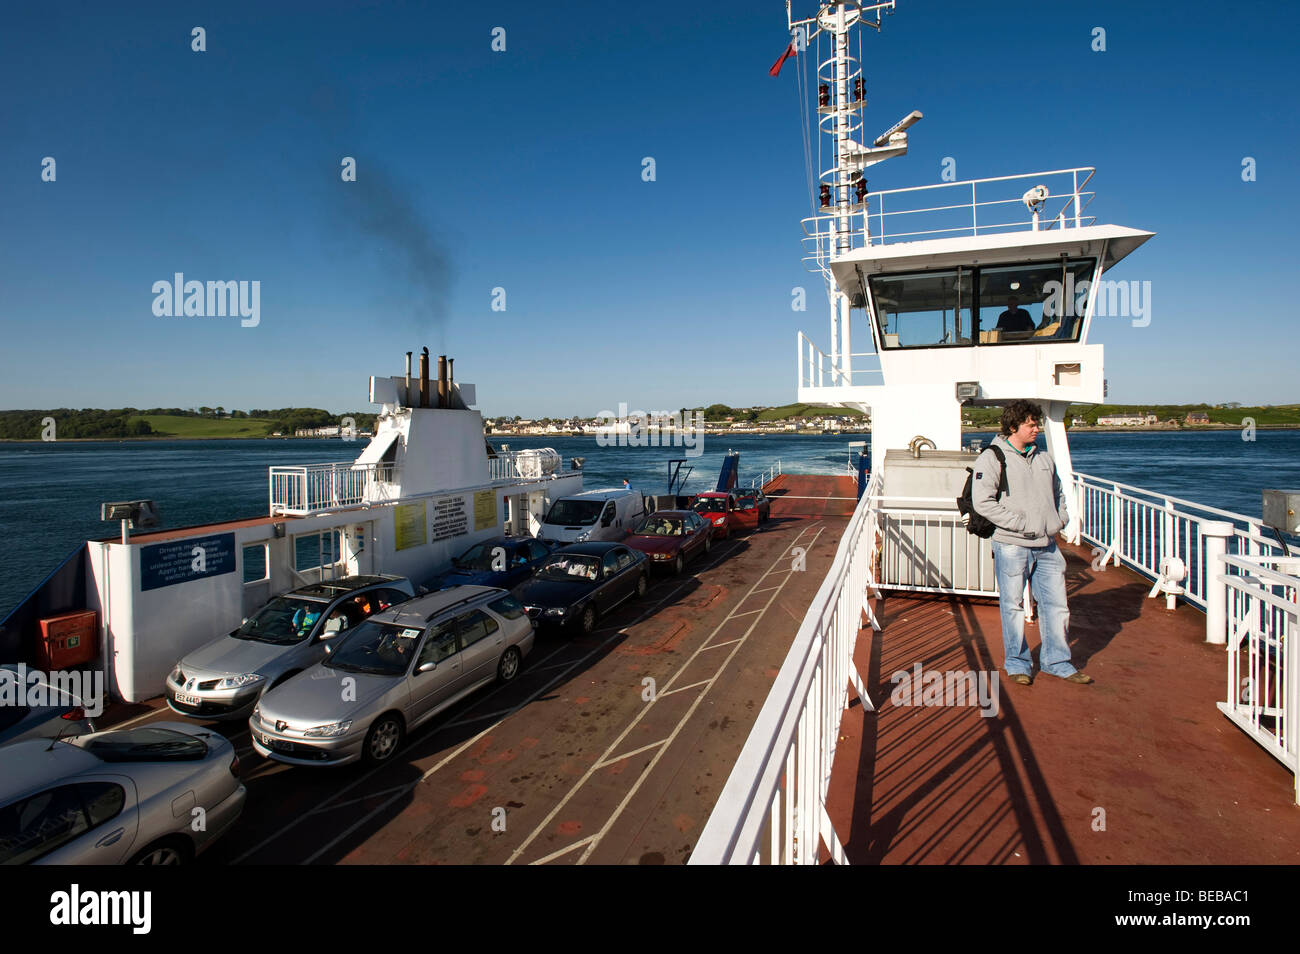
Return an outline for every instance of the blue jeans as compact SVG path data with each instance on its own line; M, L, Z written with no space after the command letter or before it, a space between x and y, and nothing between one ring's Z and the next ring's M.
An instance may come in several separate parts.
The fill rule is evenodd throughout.
M1023 597L1026 578L1038 607L1041 638L1040 667L1045 672L1063 678L1075 673L1067 640L1069 616L1064 577L1066 562L1055 541L1051 540L1046 547L1027 547L992 542L999 592L1005 669L1008 674L1031 674L1031 657L1024 635L1024 616Z

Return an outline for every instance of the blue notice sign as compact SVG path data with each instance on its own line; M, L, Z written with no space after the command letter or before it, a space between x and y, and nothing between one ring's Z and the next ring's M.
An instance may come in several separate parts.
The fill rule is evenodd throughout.
M236 568L235 549L235 534L229 533L141 547L141 590L146 591L176 584L234 572Z

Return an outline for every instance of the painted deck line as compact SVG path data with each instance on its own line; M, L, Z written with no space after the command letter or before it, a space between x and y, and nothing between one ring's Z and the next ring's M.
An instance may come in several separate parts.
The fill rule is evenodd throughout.
M686 723L691 717L709 690L706 686L679 720L668 737L668 744L661 747L633 784L579 859L578 864L583 864L614 823ZM546 831L559 813L596 772L595 766L589 768L514 851L505 863L513 864L537 837ZM661 693L645 705L605 751L601 760L607 758L652 709L663 694ZM802 529L743 597L738 605L742 604L762 582L776 565L784 561L791 547L809 530L818 524L812 523ZM705 645L733 618L729 613L673 675L666 685L666 690L703 650ZM710 687L740 647L739 642L707 683ZM749 635L762 619L761 614L751 624L745 635ZM819 527L813 537L813 542L824 531L825 527ZM777 593L769 598L768 606L775 600Z
M618 756L611 757L599 763L595 766L597 769L605 767L636 755L648 750L664 744L670 739L664 738Z

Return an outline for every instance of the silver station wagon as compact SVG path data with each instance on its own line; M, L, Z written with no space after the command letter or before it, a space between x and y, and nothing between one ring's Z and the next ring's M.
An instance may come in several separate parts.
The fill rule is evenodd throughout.
M458 586L406 602L361 623L331 645L326 660L262 696L249 722L254 748L265 757L294 765L342 765L362 759L372 763L386 762L399 750L403 737L452 704L488 683L513 679L534 642L533 625L518 600L502 589L478 586Z
M240 628L184 656L165 681L165 699L171 710L186 716L212 720L247 719L255 702L268 689L323 660L327 642L374 614L416 595L410 580L392 575L350 576L309 585L277 597L242 622Z

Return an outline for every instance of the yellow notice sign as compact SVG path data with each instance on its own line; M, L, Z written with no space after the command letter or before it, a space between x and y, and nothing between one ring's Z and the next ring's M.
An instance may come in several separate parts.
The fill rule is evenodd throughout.
M422 545L427 542L426 504L422 502L395 506L394 511L395 547L398 551Z
M496 492L490 491L477 491L474 495L474 511L475 531L481 531L493 528L497 521Z

